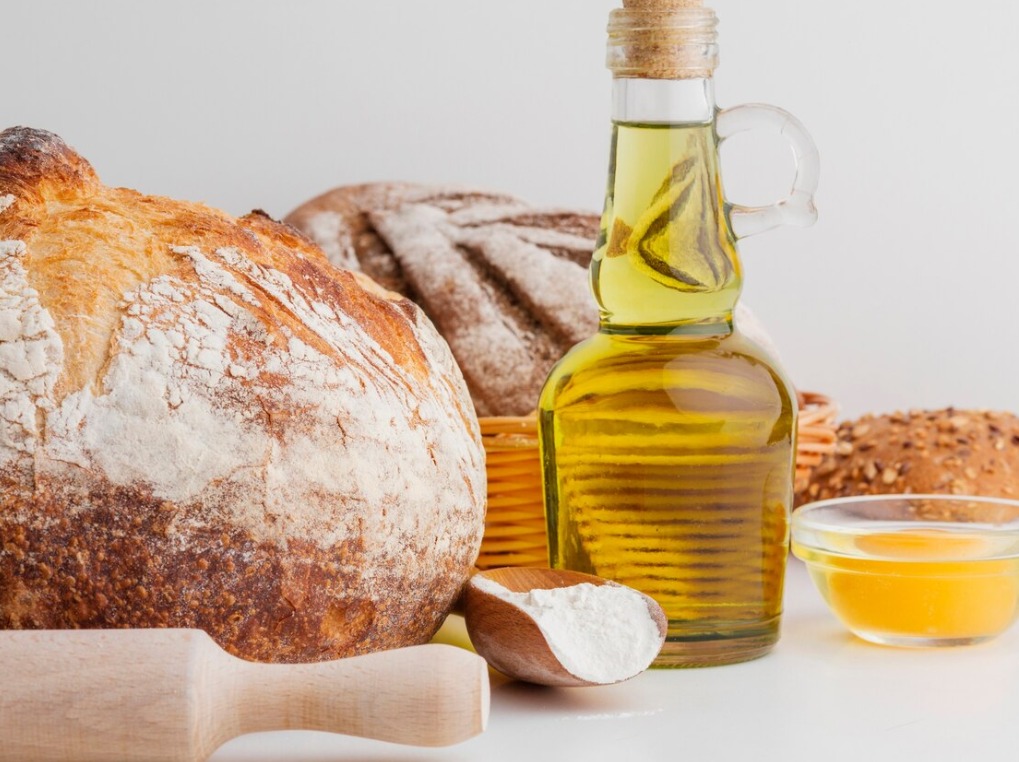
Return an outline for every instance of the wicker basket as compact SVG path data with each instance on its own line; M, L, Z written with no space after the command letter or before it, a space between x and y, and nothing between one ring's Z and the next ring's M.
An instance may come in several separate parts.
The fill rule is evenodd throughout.
M477 566L482 569L510 566L548 566L548 553L536 418L493 417L479 419L485 449L488 481L488 505L485 531ZM800 393L795 492L804 489L811 472L834 447L837 409L830 399L817 393Z
M810 392L800 392L799 397L799 408L794 493L800 493L806 489L813 469L820 464L824 457L835 449L837 438L837 406L827 396Z

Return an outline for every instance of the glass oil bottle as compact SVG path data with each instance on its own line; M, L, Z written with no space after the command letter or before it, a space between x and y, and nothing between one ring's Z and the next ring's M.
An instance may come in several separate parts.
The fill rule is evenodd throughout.
M540 398L539 421L551 564L613 579L649 594L663 606L670 620L667 641L655 666L680 667L741 662L767 653L778 639L794 469L796 401L789 384L767 352L741 333L732 319L743 281L736 239L783 224L811 224L816 216L812 199L817 180L817 151L793 117L770 106L745 106L718 112L711 77L717 61L716 16L696 0L629 0L610 19L609 65L615 74L611 163L602 229L591 267L592 287L600 308L600 332L572 349L552 371ZM720 181L718 147L729 134L758 127L778 129L790 140L798 163L792 196L773 206L751 209L726 202Z

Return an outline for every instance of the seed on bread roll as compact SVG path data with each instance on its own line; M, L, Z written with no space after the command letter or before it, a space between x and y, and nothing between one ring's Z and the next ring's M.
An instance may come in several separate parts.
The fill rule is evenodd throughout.
M417 301L447 341L463 371L479 416L524 416L534 411L541 388L552 365L573 345L597 331L599 315L588 285L588 268L599 227L599 215L572 211L537 209L508 196L477 191L392 183L341 187L305 203L285 219L315 240L337 266L363 271L381 283Z
M1019 418L1006 412L949 409L866 416L840 424L835 451L815 469L801 502L852 495L911 493L967 495L1019 498Z
M483 529L485 473L477 421L464 381L446 344L416 305L361 275L337 270L306 238L257 212L238 220L207 207L103 186L89 164L50 133L17 127L0 133L0 628L198 627L239 657L270 661L320 660L427 641L442 622L476 559Z

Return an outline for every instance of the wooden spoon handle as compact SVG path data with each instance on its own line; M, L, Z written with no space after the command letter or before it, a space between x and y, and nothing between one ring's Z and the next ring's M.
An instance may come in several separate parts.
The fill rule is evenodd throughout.
M316 729L402 743L432 746L460 742L482 731L488 718L489 696L487 665L481 657L450 646L422 646L309 665L257 665L229 656L198 630L99 630L93 631L32 631L0 633L0 762L102 761L201 762L227 740L247 732L280 729Z

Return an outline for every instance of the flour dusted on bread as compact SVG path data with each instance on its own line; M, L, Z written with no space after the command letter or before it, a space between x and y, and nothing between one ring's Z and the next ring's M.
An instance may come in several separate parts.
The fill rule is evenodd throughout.
M26 249L22 241L0 241L0 367L4 371L0 377L0 469L20 456L34 455L39 434L38 410L52 409L52 395L63 354L62 344L48 313L40 306L37 293L30 288L22 262Z
M599 226L598 215L566 210L537 209L509 196L473 190L383 183L339 188L302 205L286 219L314 239L338 266L358 269L419 303L447 341L462 369L479 415L527 415L536 408L538 395L550 368L571 346L597 331L598 313L588 285L588 268Z
M422 642L440 625L474 562L483 529L485 475L476 419L461 374L446 345L416 305L357 274L336 270L303 237L257 213L238 220L206 207L102 186L89 165L50 133L19 128L0 133L0 198L14 197L0 216L0 546L0 627L186 626L203 628L228 649L247 658L281 661L322 659Z

